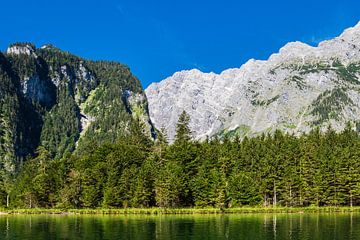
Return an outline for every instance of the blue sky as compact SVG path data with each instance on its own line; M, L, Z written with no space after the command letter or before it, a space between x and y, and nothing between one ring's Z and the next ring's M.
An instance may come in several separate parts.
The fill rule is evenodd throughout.
M22 41L32 42L39 46L48 43L88 59L99 60L114 60L127 64L145 87L152 82L161 80L179 70L197 68L206 72L214 71L218 73L227 68L238 67L250 58L267 59L270 54L276 51L287 42L298 40L315 46L319 41L337 36L346 28L355 25L360 19L360 1L354 0L278 0L268 1L264 0L238 1L223 0L219 1L209 1L184 0L180 1L164 0L139 1L133 0L102 0L98 1L70 0L5 0L0 3L1 10L0 47L4 51L10 43Z

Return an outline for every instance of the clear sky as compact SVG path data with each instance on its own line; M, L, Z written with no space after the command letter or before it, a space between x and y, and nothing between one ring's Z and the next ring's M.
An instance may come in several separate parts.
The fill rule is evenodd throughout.
M267 59L270 54L276 51L287 42L298 40L314 45L323 40L337 36L346 28L355 25L360 19L360 0L248 0L244 1L226 0L219 1L191 0L101 0L97 1L87 0L1 0L0 5L0 49L5 50L10 43L22 41L35 43L38 47L46 43L50 43L62 49L88 59L99 60L114 60L127 64L135 75L140 79L144 87L155 81L159 81L179 70L197 68L206 72L214 71L218 73L227 68L238 67L250 58Z

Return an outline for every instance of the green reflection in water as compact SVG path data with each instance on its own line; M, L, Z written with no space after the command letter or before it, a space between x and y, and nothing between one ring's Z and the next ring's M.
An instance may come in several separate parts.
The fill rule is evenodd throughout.
M317 239L360 239L360 213L338 213L336 214L252 214L206 215L163 215L159 216L139 215L16 215L0 215L0 225L1 239L117 239L202 239Z

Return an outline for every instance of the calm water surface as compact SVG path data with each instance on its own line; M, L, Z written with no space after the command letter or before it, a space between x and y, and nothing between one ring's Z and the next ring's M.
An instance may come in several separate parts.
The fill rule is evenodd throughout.
M356 213L346 214L245 214L223 215L176 215L156 216L138 215L122 216L114 215L110 216L88 215L84 216L74 215L22 215L0 216L0 239L89 239L139 239L143 240L150 239L273 239L319 239L323 240L338 239L360 239L360 214Z

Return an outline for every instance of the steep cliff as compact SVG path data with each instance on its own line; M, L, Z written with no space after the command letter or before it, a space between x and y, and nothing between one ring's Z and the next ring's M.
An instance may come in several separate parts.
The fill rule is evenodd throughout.
M251 136L263 133L269 133L277 129L296 134L309 131L315 127L319 127L324 130L330 126L340 131L348 121L358 123L360 113L360 23L354 27L345 30L339 37L320 43L316 48L300 42L291 42L280 49L279 53L273 54L267 61L250 60L239 68L225 70L221 74L209 73L203 73L196 69L178 72L172 76L158 83L153 83L146 89L151 119L157 128L165 128L171 141L174 137L176 122L180 113L184 110L190 115L191 119L190 125L195 137L202 140L207 136Z

